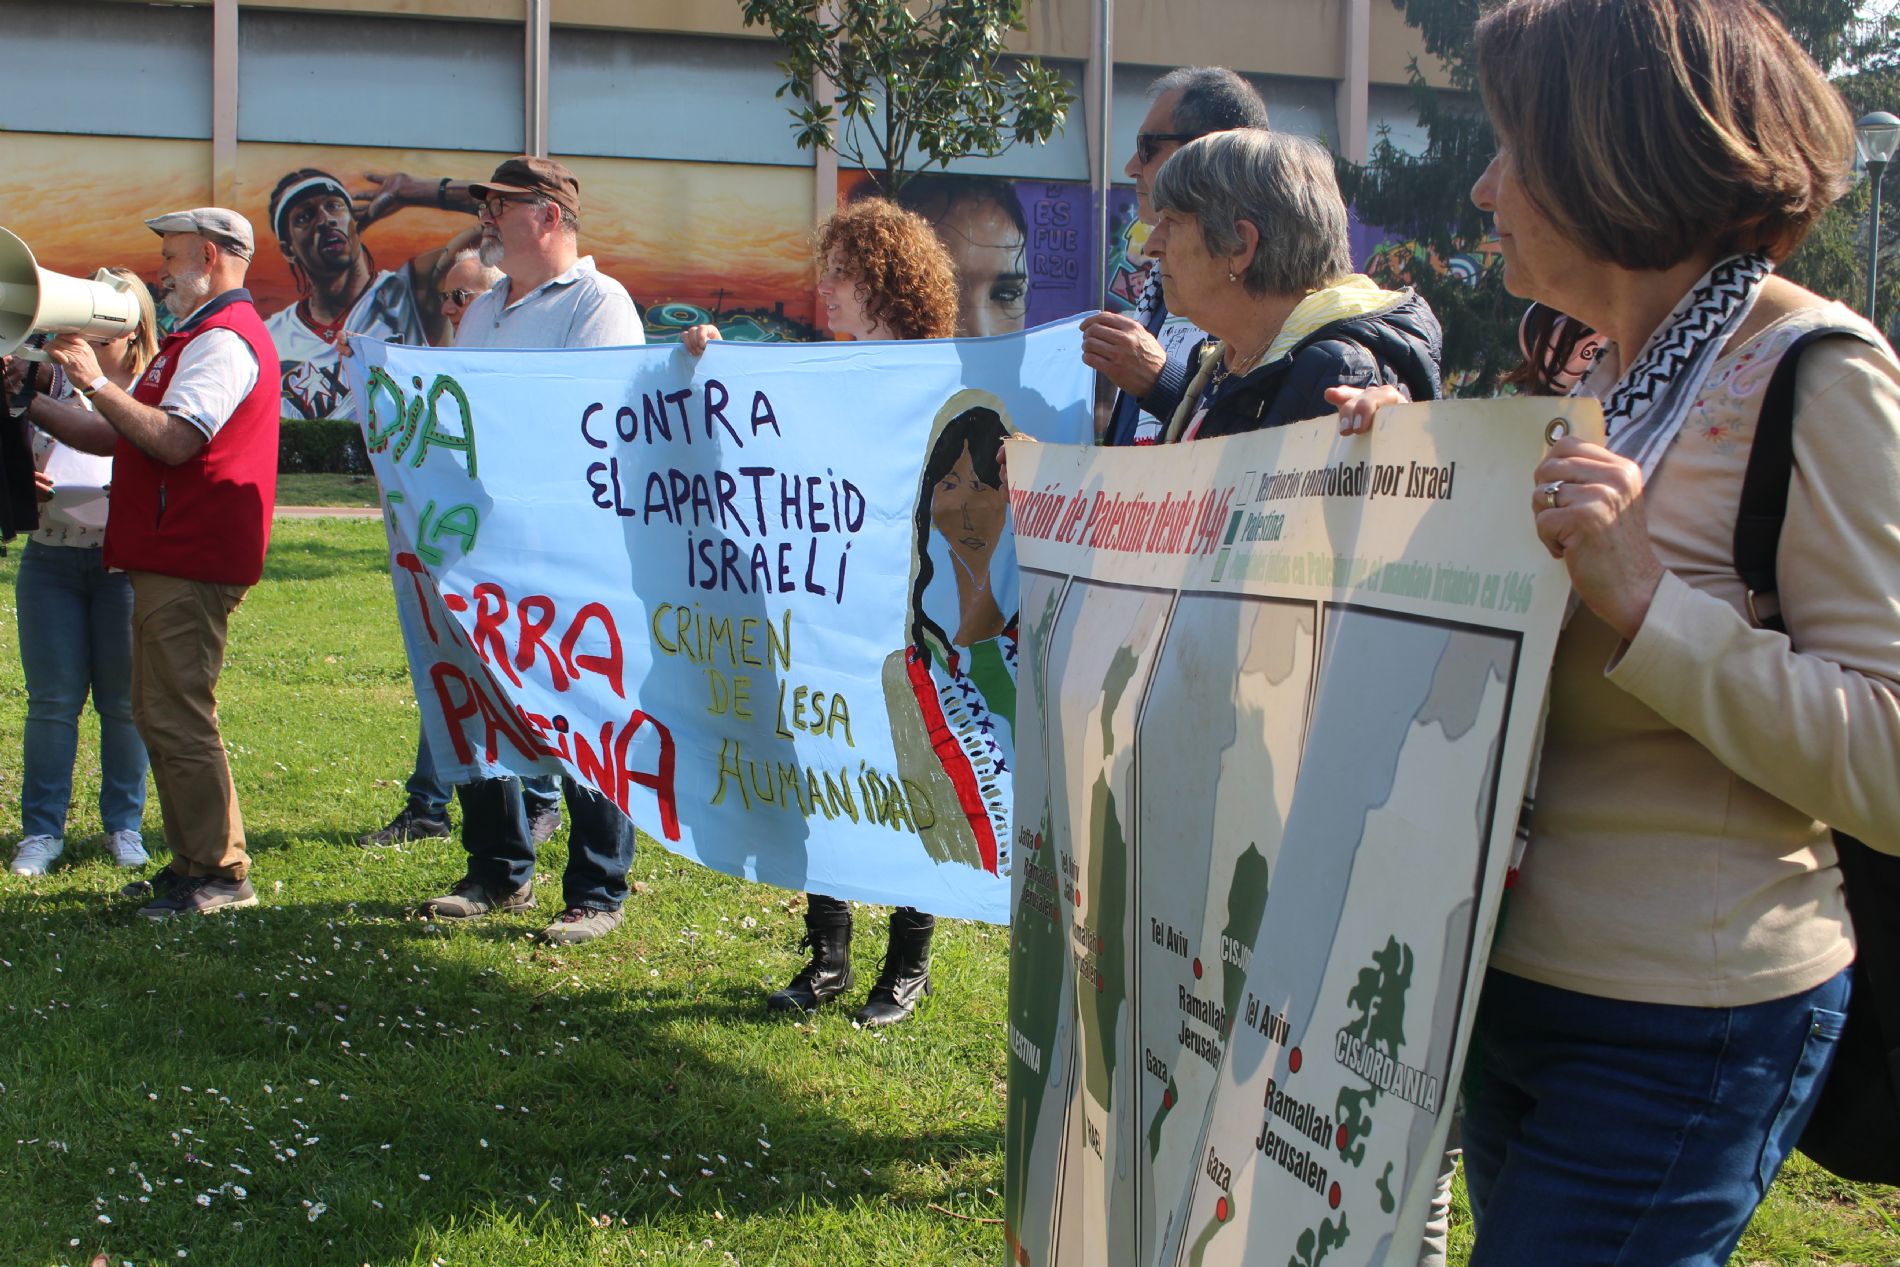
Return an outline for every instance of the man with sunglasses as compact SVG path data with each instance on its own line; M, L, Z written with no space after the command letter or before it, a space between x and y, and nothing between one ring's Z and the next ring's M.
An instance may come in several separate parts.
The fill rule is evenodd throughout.
M454 341L458 348L565 348L639 345L645 342L641 315L625 289L578 252L579 181L561 162L523 155L503 162L488 181L469 185L481 211L480 261L498 267L504 275L493 287L475 296L464 312ZM536 847L559 821L534 803L537 779L487 778L457 787L463 818L462 843L468 855L465 876L446 894L423 903L418 914L445 921L532 909ZM560 780L570 823L568 864L563 879L563 913L541 933L545 941L571 945L601 937L620 925L635 841L634 826L608 798L564 775Z
M1189 322L1168 313L1158 268L1150 266L1141 298L1134 315L1100 312L1083 321L1083 363L1103 374L1118 390L1103 443L1122 445L1153 443L1175 410L1191 376L1187 353L1206 336ZM1153 102L1137 131L1136 150L1124 170L1135 184L1138 217L1147 226L1156 223L1151 194L1154 177L1179 146L1211 133L1249 127L1268 128L1268 109L1253 86L1231 69L1187 66L1162 75L1148 89Z
M477 210L465 181L419 179L403 173L368 173L376 189L352 194L338 178L319 169L307 168L288 173L275 186L268 204L270 223L301 297L265 322L280 353L284 417L355 419L355 407L338 365L338 335L344 330L406 344L447 342L450 334L433 282L445 249L427 251L394 270L379 270L360 233L375 221L404 207L425 206L471 214Z
M482 262L477 248L471 245L454 252L436 282L436 291L443 315L453 329L458 329L465 312L474 299L501 281L504 276L500 269Z

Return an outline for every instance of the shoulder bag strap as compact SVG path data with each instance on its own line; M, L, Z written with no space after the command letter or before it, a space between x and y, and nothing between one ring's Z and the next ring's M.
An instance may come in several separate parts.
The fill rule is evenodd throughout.
M1867 342L1863 333L1850 327L1824 327L1801 334L1784 352L1764 393L1742 490L1734 537L1734 557L1737 571L1746 588L1748 617L1759 627L1785 632L1777 599L1776 559L1793 467L1793 404L1800 356L1809 345L1824 338L1848 337Z
M1824 327L1800 335L1785 351L1765 392L1744 480L1734 542L1736 568L1747 589L1749 614L1756 625L1786 634L1776 595L1776 559L1793 467L1793 403L1800 355L1810 343L1835 336L1870 342L1862 332L1848 327ZM1878 1019L1890 1077L1900 1097L1900 984L1886 975L1900 965L1900 941L1887 916L1900 905L1900 859L1878 854L1854 838L1835 833L1839 863L1859 946L1858 967L1862 985L1873 997L1855 1000Z

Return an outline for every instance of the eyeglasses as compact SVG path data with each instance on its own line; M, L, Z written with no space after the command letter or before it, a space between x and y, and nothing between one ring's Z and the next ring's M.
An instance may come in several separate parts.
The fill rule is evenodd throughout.
M454 288L447 291L439 292L441 299L451 301L459 307L467 307L478 292L463 288Z
M1203 134L1184 132L1138 132L1136 138L1136 152L1138 161L1144 165L1153 161L1157 154L1161 145L1168 143L1184 143L1198 139Z
M491 220L498 220L504 213L507 206L516 203L529 203L537 200L525 197L505 197L497 195L491 195L480 204L479 211L484 214Z

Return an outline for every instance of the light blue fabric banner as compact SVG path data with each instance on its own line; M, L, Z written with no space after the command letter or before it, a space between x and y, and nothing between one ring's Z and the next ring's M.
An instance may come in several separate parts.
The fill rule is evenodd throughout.
M615 801L650 837L707 866L780 886L1000 923L1008 921L1017 609L1015 547L996 457L1005 433L1071 443L1089 438L1092 374L1083 367L1075 322L986 339L810 345L715 344L697 361L679 347L477 352L355 341L346 362L384 498L398 604L424 726L445 780L562 770Z

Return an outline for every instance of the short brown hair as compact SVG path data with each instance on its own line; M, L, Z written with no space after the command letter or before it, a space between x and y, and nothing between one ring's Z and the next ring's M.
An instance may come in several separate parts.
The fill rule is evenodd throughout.
M899 339L942 338L954 333L958 301L954 269L948 254L926 219L883 198L869 198L840 209L819 228L813 245L821 269L834 246L842 254L845 270L856 283L869 318Z
M1846 190L1853 137L1851 117L1839 94L1771 12L1755 0L1511 0L1478 21L1476 58L1485 105L1532 200L1590 254L1628 269L1662 269L1681 263L1712 241L1723 251L1762 251L1779 260L1793 251L1814 221Z

